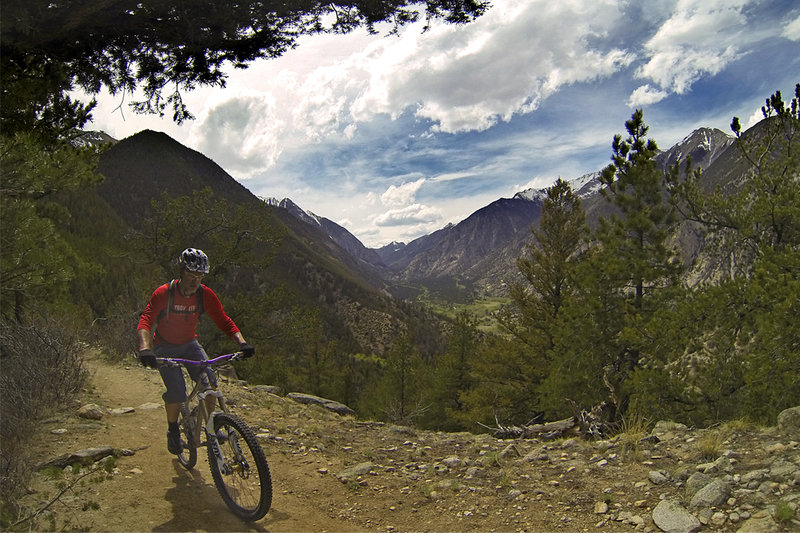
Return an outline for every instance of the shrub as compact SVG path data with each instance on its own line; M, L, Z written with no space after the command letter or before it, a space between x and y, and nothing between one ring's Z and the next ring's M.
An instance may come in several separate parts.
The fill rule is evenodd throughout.
M84 385L87 373L83 367L81 355L83 346L74 335L54 319L38 319L25 324L0 320L0 388L3 392L3 400L0 405L0 501L6 508L26 486L35 458L30 455L29 444L41 420L66 405Z

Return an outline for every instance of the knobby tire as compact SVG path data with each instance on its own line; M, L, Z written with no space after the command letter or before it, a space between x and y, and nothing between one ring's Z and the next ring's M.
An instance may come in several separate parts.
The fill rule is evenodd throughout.
M243 456L236 458L235 447L230 438L218 442L226 463L234 470L228 475L220 471L211 439L207 443L209 465L214 482L224 502L237 516L247 521L256 521L263 517L270 509L272 498L272 485L270 472L263 450L251 430L241 419L229 413L216 413L214 424L217 434L228 435L232 430Z
M197 461L197 449L198 443L195 442L195 432L193 426L193 417L188 414L188 409L181 408L178 421L181 437L182 451L177 457L181 465L188 470L193 469Z

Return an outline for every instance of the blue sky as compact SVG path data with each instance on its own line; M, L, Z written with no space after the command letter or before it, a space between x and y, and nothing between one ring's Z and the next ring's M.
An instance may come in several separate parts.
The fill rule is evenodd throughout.
M307 38L282 58L252 64L247 70L231 70L226 88L203 88L185 94L185 101L197 118L178 127L165 118L140 116L127 109L120 96L99 95L91 129L102 129L119 140L147 128L163 132L214 160L258 197L290 198L303 208L343 225L368 246L377 247L394 240L406 242L461 220L487 204L530 187L547 188L557 177L572 179L603 168L610 160L612 139L635 109L642 107L650 136L665 150L699 127L716 127L728 133L733 115L749 126L760 117L760 105L777 89L787 102L800 78L800 2L785 0L748 1L744 0L494 0L489 11L475 22L462 26L438 25L425 33L412 24L398 36L357 34Z

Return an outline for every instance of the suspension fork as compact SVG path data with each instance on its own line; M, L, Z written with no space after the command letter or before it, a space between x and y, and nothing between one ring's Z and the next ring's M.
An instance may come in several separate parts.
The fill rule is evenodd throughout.
M238 441L235 437L235 433L231 431L226 435L219 435L219 430L216 424L216 417L218 410L212 413L208 413L205 426L206 430L206 437L210 445L219 467L220 472L226 475L232 474L231 466L226 463L220 445L220 439L230 442L237 457L241 457L241 452ZM220 391L209 389L199 394L199 405L204 415L206 415L205 400L206 396L215 396L221 408L225 409L224 398Z

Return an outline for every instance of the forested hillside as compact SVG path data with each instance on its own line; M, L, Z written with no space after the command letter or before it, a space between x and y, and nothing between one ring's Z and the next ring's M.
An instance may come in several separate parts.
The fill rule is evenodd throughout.
M172 2L106 3L76 2L5 2L0 20L0 177L0 333L0 356L3 360L2 447L0 454L0 495L3 509L12 508L30 467L27 444L38 422L56 405L67 405L83 384L81 358L87 342L97 343L122 357L131 357L137 317L152 289L175 274L175 254L192 242L207 249L214 265L208 281L218 288L228 310L261 354L250 378L297 384L297 388L350 398L367 385L393 399L395 381L377 355L382 350L399 353L401 346L433 353L441 341L436 319L383 297L298 230L279 223L273 213L234 183L227 183L235 200L215 196L219 182L197 184L214 165L173 160L170 172L144 184L140 174L128 189L98 188L105 178L98 169L103 150L79 141L96 101L76 98L80 91L92 96L104 89L115 95L142 95L133 105L135 113L170 114L177 124L194 117L181 95L200 86L224 87L227 67L245 68L255 60L279 57L306 34L343 34L385 23L396 30L423 16L429 23L466 23L483 14L486 4L469 0L453 2L331 2L321 5L245 2L232 9L210 9L207 3L188 4L177 10ZM141 160L127 159L123 166L136 171L170 146L164 142ZM210 352L222 348L223 342L206 329L200 333ZM383 400L374 400L371 410L382 411ZM150 191L167 193L151 201ZM402 404L395 412L405 417ZM164 186L171 179L176 189Z
M120 16L104 3L76 13L59 3L3 5L2 40L3 104L0 108L0 254L0 343L3 431L0 464L4 502L24 485L26 441L54 405L66 405L83 384L82 353L90 343L133 364L136 321L152 289L176 275L175 257L186 246L202 247L212 259L208 282L256 349L257 357L240 371L246 380L324 396L349 404L362 417L434 429L479 431L567 417L595 407L605 434L634 421L665 419L702 426L739 418L774 424L777 412L800 403L800 83L789 103L777 92L765 100L764 120L746 132L735 117L731 127L737 139L707 174L688 156L661 165L642 110L637 110L610 144L611 164L601 171L602 195L591 211L562 179L547 190L537 223L515 264L521 276L507 288L510 302L499 315L500 331L484 333L468 311L448 321L417 305L391 297L382 281L321 232L255 197L210 160L150 131L102 147L76 142L93 106L72 100L72 89L144 92L139 111L161 113L171 108L176 122L190 117L178 91L161 95L165 87L223 83L222 64L241 66L257 58L278 56L303 33L318 31L327 12L346 14L329 31L349 31L387 20L399 25L413 19L414 1L325 6L307 14L302 8L273 13L258 2L225 16L225 29L187 52L183 44L194 37L192 25L167 4L139 5L124 14L128 33L97 23ZM464 23L483 11L485 3L425 2L428 18ZM198 334L211 354L232 348L206 318ZM259 16L282 24L252 27ZM164 10L154 19L145 7Z

